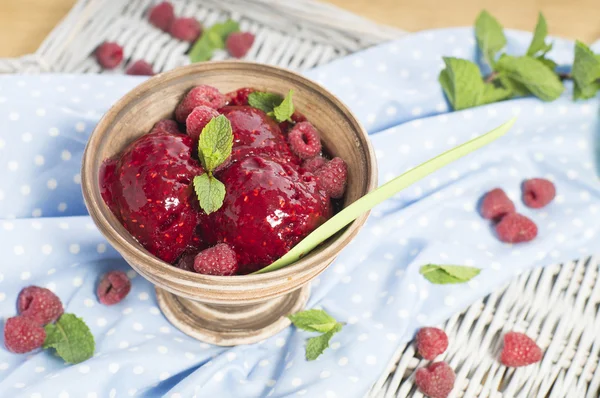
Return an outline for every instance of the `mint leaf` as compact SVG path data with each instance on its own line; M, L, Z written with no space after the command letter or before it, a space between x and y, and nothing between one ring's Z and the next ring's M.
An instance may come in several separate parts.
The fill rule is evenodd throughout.
M428 264L421 267L420 272L429 282L436 284L457 284L467 282L479 274L481 270L478 268L465 266L441 265Z
M261 110L266 113L270 113L274 111L274 108L280 105L283 101L283 97L277 94L265 92L252 92L248 97L248 101L249 105L253 107Z
M542 56L552 49L552 44L547 44L545 41L548 32L546 20L541 12L539 14L537 23L535 29L534 35L531 42L526 54L530 56L540 55L540 52Z
M338 323L334 318L322 310L311 309L289 315L288 317L293 324L298 328L306 331L326 333L333 329Z
M559 97L564 90L564 86L556 74L542 62L535 58L528 56L522 56L518 57L510 56L503 56L499 60L496 66L497 70L504 79L503 84L506 83L510 86L512 84L520 89L515 92L522 92L524 87L528 92L545 101L552 101Z
M292 101L293 91L294 90L290 90L281 103L273 109L273 114L275 118L279 122L283 122L290 119L294 111L294 106Z
M485 61L489 66L494 66L496 54L506 45L507 41L500 23L490 14L484 10L478 15L475 25L475 31L477 43L481 51Z
M207 172L211 173L230 156L232 150L233 140L233 135L230 121L223 115L219 115L211 120L203 129L200 135L198 145L198 151L200 160L204 168Z
M206 214L210 214L221 208L226 192L224 184L211 175L207 173L194 177L193 181L194 189L198 198L200 206Z
M230 19L221 23L217 23L211 26L209 30L217 34L221 39L224 44L228 36L232 33L240 31L239 22Z
M450 57L444 57L443 59L446 66L440 73L439 79L445 94L454 110L459 110L477 106L497 101L508 98L511 94L510 90L495 86L491 83L485 83L482 78L481 74L477 65L467 60Z
M201 36L193 45L189 53L189 58L192 63L206 61L212 58L214 50L225 48L225 41L230 34L239 30L239 25L236 21L228 20L224 22L215 24L203 32Z
M307 341L305 356L308 361L316 360L324 351L329 345L329 343L334 334L338 332L342 329L342 325L338 323L333 329L319 336L311 338Z
M45 326L46 336L43 346L44 349L54 348L57 354L68 363L76 364L84 361L92 357L94 353L95 345L94 338L89 328L82 319L72 314L64 313L55 324L49 324Z
M572 74L575 86L574 89L574 99L586 99L594 97L600 88L600 57L592 52L589 47L580 41L576 41L574 62L572 70Z

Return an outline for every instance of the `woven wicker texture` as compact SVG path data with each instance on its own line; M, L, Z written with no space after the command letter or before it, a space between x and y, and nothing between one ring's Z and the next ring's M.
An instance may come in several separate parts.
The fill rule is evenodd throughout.
M560 266L553 266L526 273L505 288L475 303L466 310L447 321L444 327L450 338L450 348L438 359L448 361L458 374L452 397L600 397L600 373L597 368L600 357L600 323L599 309L600 301L599 262L590 258ZM257 40L245 59L301 70L314 67L363 48L401 36L403 31L380 26L334 7L310 0L281 1L273 0L173 1L177 15L194 16L206 26L230 18L240 21L242 30L254 32ZM186 53L189 46L150 26L144 14L153 0L83 0L78 2L61 24L52 32L35 54L13 59L0 59L0 73L37 73L41 72L92 73L102 72L91 55L98 44L106 40L116 41L123 45L126 60L143 59L153 64L155 71L164 71L189 63ZM405 344L396 351L392 366L373 387L369 397L422 397L413 384L414 370L426 363L417 358L412 344ZM506 369L497 360L503 333L509 330L522 331L533 337L546 352L542 363L515 370ZM215 54L215 59L227 59L227 53L222 51ZM122 73L122 68L106 73Z

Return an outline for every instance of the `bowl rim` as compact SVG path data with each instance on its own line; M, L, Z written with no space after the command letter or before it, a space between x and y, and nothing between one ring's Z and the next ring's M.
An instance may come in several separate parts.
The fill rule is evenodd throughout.
M363 227L368 217L369 211L362 215L349 224L342 233L334 237L334 241L324 249L312 256L307 256L285 267L267 273L225 276L208 275L191 272L177 268L153 255L130 244L110 223L105 213L99 209L105 205L101 197L97 181L90 177L94 175L89 148L100 141L97 131L106 130L113 120L129 103L152 89L155 85L186 74L190 71L205 72L215 67L243 67L252 70L269 70L285 76L298 83L313 89L340 109L359 135L369 171L367 174L366 193L371 191L377 187L377 160L367 132L353 112L335 95L320 84L300 74L281 67L246 61L209 61L179 67L173 70L155 75L135 87L114 103L98 122L89 137L83 154L81 171L82 181L81 185L85 203L91 217L100 231L125 259L136 258L140 264L149 265L152 270L177 276L180 283L192 286L206 285L221 286L229 286L254 282L266 282L282 278L289 278L301 271L308 272L339 253Z

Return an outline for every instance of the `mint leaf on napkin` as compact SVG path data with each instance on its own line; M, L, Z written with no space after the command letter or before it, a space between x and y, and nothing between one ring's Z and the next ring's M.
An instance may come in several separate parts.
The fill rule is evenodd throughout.
M223 115L219 115L211 120L203 129L200 135L198 143L198 152L202 165L208 172L212 172L230 156L232 150L233 140L233 135L230 121Z
M259 109L268 114L273 112L274 108L280 105L283 101L283 97L277 94L266 92L251 92L248 97L248 101L249 105L255 108Z
M68 363L76 364L84 361L92 357L94 353L95 345L94 338L89 328L82 319L72 314L64 313L55 324L49 324L45 326L46 336L43 346L44 349L54 348L57 354Z
M556 74L547 66L539 60L530 56L522 56L518 57L505 55L498 60L496 67L498 72L502 78L502 83L508 85L515 92L521 94L528 92L545 101L552 101L558 98L564 90L564 86Z
M337 321L323 310L310 309L287 316L290 320L297 328L311 332L318 332L323 333L319 336L311 338L307 341L305 357L309 362L319 357L328 346L333 335L341 331L343 324Z
M575 85L574 90L574 99L586 99L594 97L600 88L600 55L594 54L590 49L590 48L580 41L576 41L574 62L572 70L572 74Z
M207 173L194 177L193 181L194 189L198 198L200 206L205 212L206 214L210 214L220 209L223 204L223 201L225 197L226 191L224 184L208 173Z
M533 37L529 47L526 54L530 56L535 56L544 55L552 49L552 44L547 44L545 41L548 32L546 20L540 11L538 18Z
M455 284L464 283L470 280L479 274L481 270L478 268L465 266L445 265L439 265L429 264L421 267L420 272L427 280L434 284Z
M493 67L495 63L495 55L506 46L507 41L503 31L503 28L497 20L490 14L487 11L483 10L477 18L475 25L475 31L477 43L487 64Z
M451 105L454 110L459 110L481 105L501 100L510 97L511 91L504 88L495 86L491 83L485 83L482 78L478 66L472 62L463 59L448 57L443 58L446 67L441 72L439 76L439 81Z

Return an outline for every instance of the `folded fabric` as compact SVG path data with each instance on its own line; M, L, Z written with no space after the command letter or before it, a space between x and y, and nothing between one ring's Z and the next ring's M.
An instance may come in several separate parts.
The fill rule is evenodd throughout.
M545 103L533 98L518 99L458 112L449 112L437 80L443 54L475 59L475 44L471 28L422 32L352 55L308 73L344 100L369 129L379 162L380 183L517 115L519 120L507 136L428 177L376 208L364 229L324 274L314 281L308 308L321 307L347 325L333 338L331 346L315 363L304 360L304 343L311 335L291 327L258 344L228 348L216 347L191 339L170 325L158 310L152 285L137 275L104 240L88 216L80 192L80 162L85 143L96 122L114 101L143 80L130 76L0 76L0 273L0 313L5 319L16 314L15 301L20 288L31 284L49 287L59 295L68 311L84 318L96 338L96 356L80 365L68 365L46 351L19 356L0 348L0 397L122 397L127 396L218 397L356 397L363 396L387 368L399 343L409 340L421 325L436 325L530 267L557 263L592 254L600 244L598 217L600 202L596 145L599 130L598 99L573 102L569 90L555 102ZM532 243L505 245L496 239L491 224L479 216L476 205L483 194L494 187L503 187L521 212L536 221L540 233ZM467 265L482 267L482 273L466 285L432 285L419 274L419 267L427 263ZM110 269L126 270L134 285L128 298L116 306L105 307L96 300L95 287L99 276ZM529 210L520 200L520 182L531 177L547 177L555 182L558 194L548 208ZM557 39L550 57L565 65L572 61L572 43ZM523 53L532 35L510 31L508 52Z

